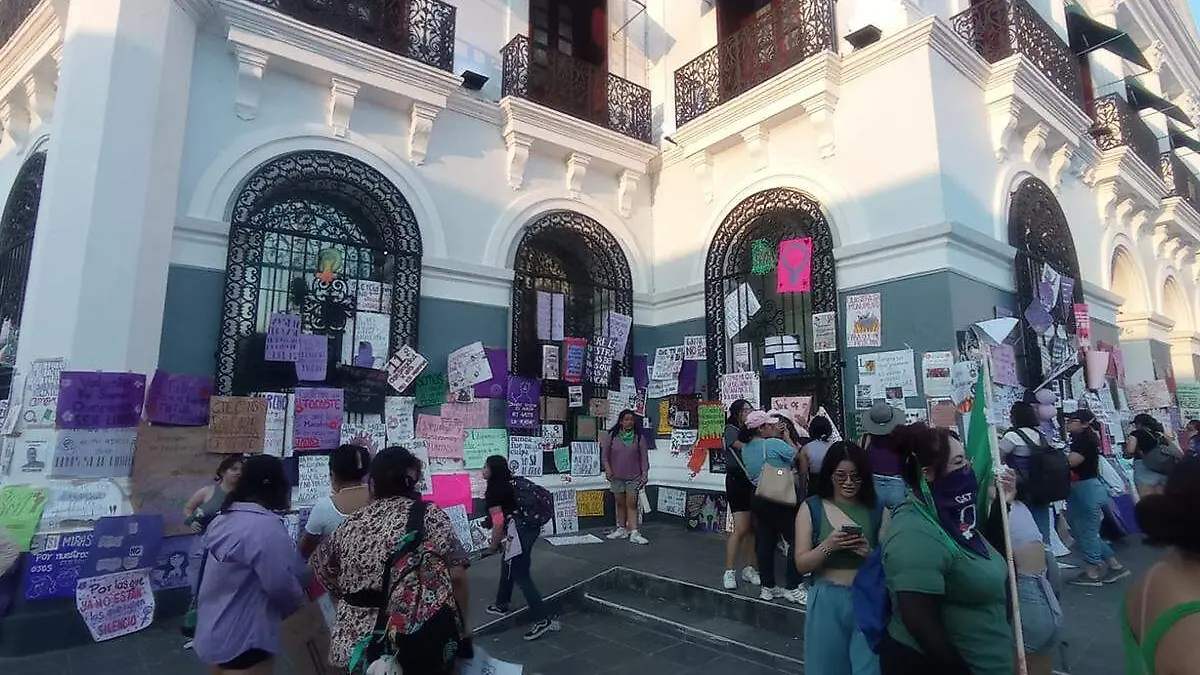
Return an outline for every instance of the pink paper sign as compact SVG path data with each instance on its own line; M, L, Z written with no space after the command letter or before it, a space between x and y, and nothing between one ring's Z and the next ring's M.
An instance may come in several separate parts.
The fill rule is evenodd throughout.
M777 292L781 293L794 292L809 292L811 288L811 264L813 243L811 237L784 240L780 244L779 249L777 271Z
M454 474L435 474L430 477L432 489L431 501L435 504L444 509L459 505L463 505L470 514L472 504L470 476L464 472Z
M1087 303L1075 303L1073 306L1073 311L1076 324L1076 336L1080 349L1084 351L1089 351L1091 347L1090 312Z
M1010 386L1019 386L1015 354L1011 345L1000 344L992 347L990 352L991 358L991 373L993 382Z
M425 440L428 453L431 458L463 459L465 435L465 428L463 420L430 415L418 415L416 426L416 436Z

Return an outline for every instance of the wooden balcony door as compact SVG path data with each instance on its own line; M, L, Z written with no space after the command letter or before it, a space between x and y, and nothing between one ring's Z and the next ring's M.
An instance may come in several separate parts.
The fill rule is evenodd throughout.
M531 45L530 82L531 97L553 107L595 121L606 116L607 53L608 31L605 0L530 0L529 28Z

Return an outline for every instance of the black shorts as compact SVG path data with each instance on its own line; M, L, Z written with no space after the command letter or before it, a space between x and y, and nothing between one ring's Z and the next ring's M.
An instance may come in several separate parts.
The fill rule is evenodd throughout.
M223 670L246 670L271 659L273 655L265 650L259 649L250 649L229 661L217 665Z
M740 472L729 471L725 478L725 488L729 508L732 513L747 512L751 510L751 501L754 491L754 485Z

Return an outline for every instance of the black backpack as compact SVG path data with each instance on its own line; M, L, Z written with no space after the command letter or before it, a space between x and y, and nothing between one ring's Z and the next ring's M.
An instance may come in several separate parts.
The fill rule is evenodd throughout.
M1030 453L1028 474L1024 476L1026 483L1027 504L1040 506L1067 499L1070 493L1071 482L1070 477L1070 464L1066 453L1051 446L1039 430L1036 445L1021 429L1012 429L1023 440Z
M541 527L553 519L554 511L553 497L547 489L523 477L513 477L512 484L515 508L513 516L521 525Z

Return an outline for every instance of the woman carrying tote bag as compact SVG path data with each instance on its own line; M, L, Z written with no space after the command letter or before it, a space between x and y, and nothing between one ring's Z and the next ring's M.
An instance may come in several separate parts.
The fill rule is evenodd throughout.
M742 456L746 472L756 489L750 508L755 522L756 554L762 586L760 598L769 601L781 597L797 604L805 603L805 592L800 586L800 576L794 565L785 561L783 589L776 586L775 569L777 543L781 537L792 551L794 543L794 522L798 508L793 462L797 450L781 439L782 425L780 419L762 411L754 411L746 417L746 426L752 434L752 440L743 447Z

